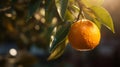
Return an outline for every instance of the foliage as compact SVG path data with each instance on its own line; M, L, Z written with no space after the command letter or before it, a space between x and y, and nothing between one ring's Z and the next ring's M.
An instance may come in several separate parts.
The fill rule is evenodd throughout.
M55 3L54 3L56 7L56 9L58 13L58 17L60 17L61 21L61 22L66 23L64 22L70 21L72 24L75 20L80 19L81 19L81 17L84 18L86 18L95 22L95 23L99 28L100 29L102 24L103 25L104 25L114 33L114 28L112 19L110 15L107 11L106 9L105 9L101 6L103 2L103 0L80 0L82 1L76 0L55 0ZM57 56L61 55L61 51L62 53L64 49L60 51L58 53L58 50L61 48L62 49L59 45L62 45L58 43L61 43L64 39L66 35L67 37L67 33L69 32L66 32L62 33L61 32L63 31L58 31L60 30L56 31L57 32L55 33L61 33L61 35L61 36L58 34L53 36L55 37L52 42L51 47L55 47L53 48L50 48L50 51L54 50L53 51L52 53L51 51L50 59L55 59L56 57L54 56L56 56L59 55ZM79 19L78 16L79 18L78 14L80 13L81 11L81 14ZM63 28L62 26L63 29L60 29L64 31L66 27ZM59 49L57 49L58 47L59 47L60 48ZM70 15L65 15L68 14ZM70 17L72 18L67 18ZM58 46L57 48L56 46ZM56 54L55 52L56 50ZM52 54L52 58L51 56Z
M66 23L64 22L70 21L71 23L78 19L79 19L78 16L78 15L81 11L80 20L82 16L82 18L85 18L91 20L95 22L99 28L99 29L101 28L101 24L105 25L105 26L113 32L114 32L114 28L112 19L110 15L107 11L106 9L105 9L101 6L103 2L103 0L67 0L69 1L65 0L55 0L55 3L56 9L58 13L58 17L60 17L61 21L61 22ZM50 50L56 51L54 50L58 51L60 49L56 49L59 48L54 46L57 46L62 45L58 43L61 43L64 39L66 37L62 37L65 36L67 36L67 34L65 34L69 32L67 32L63 33L59 33L63 31L58 31L57 30L56 35L53 35L58 38L54 38L51 45L52 47L56 47L54 48L50 48ZM57 53L51 52L50 59L54 59L56 58L55 56L63 55L59 52ZM53 55L54 53L54 56L51 57L51 55ZM59 34L63 35L61 37ZM70 19L67 17L71 17ZM63 50L60 51L63 52ZM95 3L97 4L92 4ZM69 15L66 15L67 14Z

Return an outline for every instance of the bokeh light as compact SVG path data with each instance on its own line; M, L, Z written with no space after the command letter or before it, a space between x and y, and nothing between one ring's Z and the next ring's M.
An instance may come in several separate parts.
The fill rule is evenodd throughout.
M16 56L17 54L17 50L13 48L9 50L9 54L12 56Z

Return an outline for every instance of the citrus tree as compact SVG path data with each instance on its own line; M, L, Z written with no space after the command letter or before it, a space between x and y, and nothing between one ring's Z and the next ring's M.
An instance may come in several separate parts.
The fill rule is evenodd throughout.
M102 7L104 0L49 0L45 2L47 6L46 6L45 10L46 16L45 14L46 23L49 23L53 21L51 20L55 18L54 17L57 19L56 23L53 28L53 31L51 33L51 40L49 45L50 47L49 49L51 54L50 55L48 59L48 60L55 59L62 55L62 54L64 51L65 47L66 47L68 42L70 42L70 45L75 49L80 51L87 50L87 51L92 49L96 47L99 43L100 39L100 30L102 25L106 26L106 27L114 33L114 27L112 19L109 13L106 9ZM56 12L57 14L54 13Z
M7 32L5 31L6 34L4 34L5 36L0 36L4 38L6 35L11 35L12 38L17 40L18 44L37 44L35 45L41 47L41 45L45 47L49 47L48 49L50 53L50 55L47 60L51 60L56 59L62 55L69 42L71 46L72 47L79 51L86 51L94 49L99 43L100 41L101 36L100 31L102 25L106 26L106 27L114 33L115 33L114 28L113 22L111 17L109 13L106 9L102 7L102 5L104 2L104 0L26 0L22 6L18 6L22 3L19 3L18 5L17 0L8 0L6 3L9 6L6 6L7 8L2 7L0 10L1 14L3 28L5 27L8 31ZM4 5L5 3L2 4L2 1L0 5ZM5 13L5 16L2 15ZM16 37L19 36L19 38ZM13 34L14 32L14 36Z

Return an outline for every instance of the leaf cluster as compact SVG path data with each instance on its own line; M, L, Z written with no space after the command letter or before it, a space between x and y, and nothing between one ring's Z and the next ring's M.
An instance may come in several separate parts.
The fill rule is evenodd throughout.
M49 60L58 58L61 54L62 56L62 54L64 50L66 45L65 42L68 39L66 38L69 31L69 29L71 25L73 22L78 20L84 18L88 19L94 22L99 28L100 30L102 25L104 25L105 26L114 33L114 27L112 19L109 13L106 9L102 7L102 5L104 1L105 0L52 0L50 3L54 4L54 6L48 9L52 10L50 12L49 12L46 11L47 14L48 14L52 14L53 16L54 12L51 12L52 11L55 9L51 9L55 6L56 11L57 9L58 16L56 17L59 17L60 21L57 21L63 23L62 25L58 25L54 27L57 28L55 32L56 33L51 35L53 38L51 42L50 43L50 53L51 53L48 59ZM45 18L49 19L49 17L47 17ZM66 23L67 21L67 25ZM48 15L49 16L51 15Z

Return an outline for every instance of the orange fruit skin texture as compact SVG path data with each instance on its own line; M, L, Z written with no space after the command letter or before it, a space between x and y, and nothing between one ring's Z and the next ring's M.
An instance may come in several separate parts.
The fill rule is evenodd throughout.
M68 39L70 43L71 46L75 49L81 51L88 51L93 49L99 44L101 36L99 28L95 25L97 24L95 24L91 21L86 19L83 19L78 21L74 23L73 23L70 29L70 31L68 35Z

